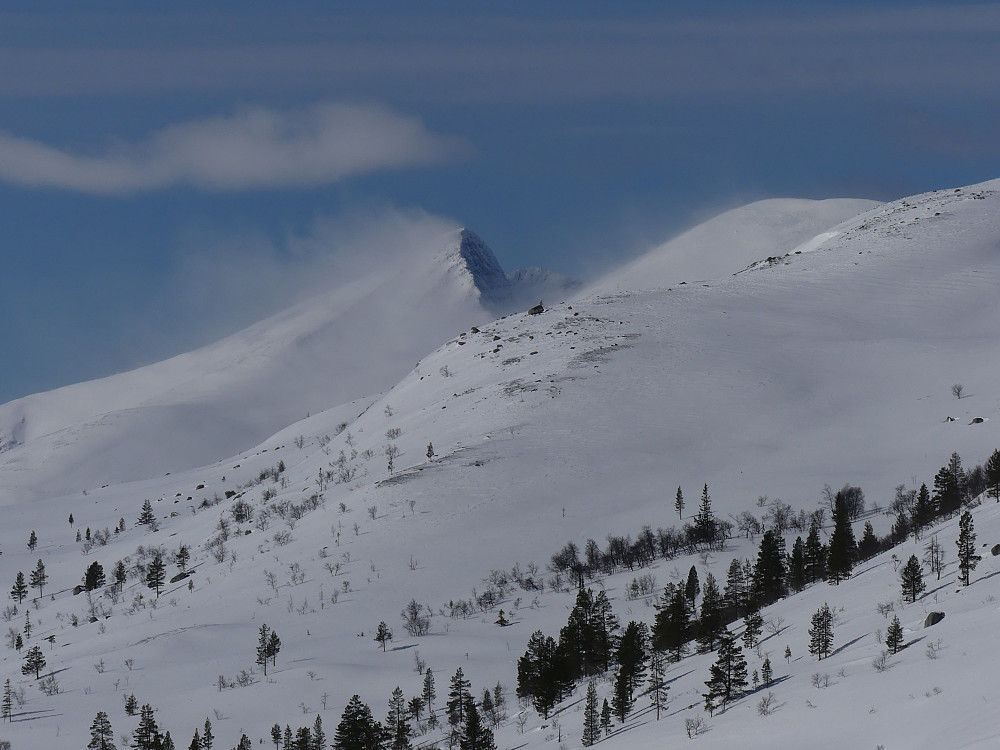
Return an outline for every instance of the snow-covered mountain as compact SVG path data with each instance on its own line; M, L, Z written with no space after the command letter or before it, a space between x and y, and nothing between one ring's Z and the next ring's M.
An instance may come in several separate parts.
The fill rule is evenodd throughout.
M395 252L396 262L380 265L212 345L140 369L23 398L0 406L0 503L36 495L140 478L193 466L249 447L290 423L315 412L389 388L421 355L458 330L518 309L554 285L545 274L507 278L489 247L471 231L463 228Z
M310 726L319 714L330 737L351 694L360 694L379 719L395 685L409 697L420 692L419 660L434 670L440 711L450 675L460 666L478 694L499 681L507 690L509 719L496 731L499 748L580 747L583 685L548 721L527 710L516 720L515 665L533 631L558 636L576 593L544 567L566 542L606 544L606 538L687 522L706 483L719 519L746 512L763 517L763 494L809 512L819 504L823 486L861 485L871 508L888 506L898 484L916 488L958 451L968 466L983 462L998 446L1000 302L1000 181L872 205L850 220L840 214L789 237L779 226L755 258L742 257L738 241L723 274L682 285L667 281L620 289L614 275L566 302L547 301L543 314L469 318L388 385L278 430L251 449L194 468L103 487L86 471L63 465L65 491L6 505L0 529L0 582L44 562L50 582L31 609L32 643L39 642L63 692L46 697L20 669L24 653L1 649L3 672L27 699L4 730L16 747L77 748L98 710L107 712L118 737L136 728L122 703L131 694L157 708L156 718L181 747L210 717L220 747L233 747L243 733L267 746L271 725ZM842 585L817 584L764 610L771 627L752 669L769 653L775 668L775 712L758 717L759 691L710 718L700 706L713 654L691 655L669 668L669 708L658 723L644 704L601 744L638 750L685 742L685 719L706 721L698 746L994 747L999 739L997 703L988 690L1000 562L987 551L968 589L956 584L954 518L935 529L947 557L944 575L916 605L901 602L894 561L922 551L926 536L865 563ZM651 573L656 593L694 567L723 581L731 559L755 559L758 539L736 537L721 551L680 557L598 578L588 584L606 591L621 622L654 619L653 597L628 593L633 578ZM505 276L471 239L466 259L428 271L454 299L469 300L476 276L503 290ZM171 553L183 543L191 546L194 575L167 585L157 598L143 582L152 547ZM74 596L71 590L94 559L108 570L120 559L132 570L122 592ZM833 655L819 663L807 653L809 617L825 601L837 611ZM879 603L892 603L911 643L880 672L873 669L886 624ZM254 663L259 627L265 623L281 634L282 651L265 679ZM497 604L480 596L515 566L546 582L541 589L507 589ZM980 545L1000 542L1000 507L991 501L973 509ZM431 615L428 635L405 633L399 613L412 599ZM41 462L60 446L27 436L6 456ZM167 453L191 431L155 434L146 448ZM160 530L134 525L144 498L151 501ZM371 638L382 620L396 633L385 652ZM0 484L17 486L16 462L0 465ZM865 518L884 534L893 520L873 509ZM678 485L689 502L684 520L672 508ZM948 615L930 631L921 626L932 608ZM445 740L440 730L416 738L425 748ZM6 620L19 633L25 605ZM252 519L234 512L239 501L251 506ZM213 402L190 399L192 413ZM966 387L960 400L950 390L957 381ZM290 368L284 387L298 387ZM511 624L496 625L500 607ZM32 529L38 548L24 546Z

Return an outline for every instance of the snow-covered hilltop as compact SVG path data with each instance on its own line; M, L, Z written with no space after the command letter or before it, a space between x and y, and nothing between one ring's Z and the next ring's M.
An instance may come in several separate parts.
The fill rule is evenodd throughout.
M491 319L488 300L548 274L506 275L480 239L461 229L388 281L381 277L291 309L216 345L140 370L3 406L3 435L19 444L0 454L0 490L8 493L0 533L0 584L43 563L50 578L43 595L4 616L17 636L26 616L62 691L43 696L15 648L1 649L3 674L26 699L2 735L21 747L80 748L97 711L106 711L118 736L131 734L139 720L122 709L128 695L150 704L179 748L210 718L220 747L233 747L243 733L267 746L271 725L311 725L319 714L329 737L355 692L381 717L394 686L411 697L421 692L420 662L434 671L440 713L451 676L460 666L477 697L500 681L509 716L496 730L498 748L580 747L585 683L548 720L516 705L516 665L534 631L557 637L576 598L573 583L545 566L571 540L578 547L688 523L706 483L719 520L752 513L759 521L777 499L806 514L819 506L823 486L859 485L868 497L866 519L883 536L895 519L884 514L899 484L916 490L957 452L971 468L999 447L1000 181L887 202L802 206L803 216L768 222L797 205L751 206L745 234L734 211L673 247L668 269L614 274L564 302L546 295L544 312ZM692 655L669 667L667 713L656 721L647 699L601 743L610 750L686 742L686 719L705 721L698 746L759 748L800 744L839 747L993 747L1000 713L988 689L1000 563L987 549L1000 541L1000 507L991 500L972 509L984 558L969 587L957 585L956 518L860 566L839 587L820 582L767 608L761 655L747 653L754 670L768 655L774 667L773 712L758 716L759 691L710 717L700 707L714 653ZM682 582L691 566L724 582L731 560L756 559L760 533L728 539L723 549L659 559L641 570L621 566L586 583L606 593L620 621L653 622L655 598L668 582ZM916 555L935 532L945 552L945 569L916 603L902 602L894 560ZM182 544L190 547L193 575L165 584L158 596L145 584L149 563L159 550L168 562ZM807 652L810 616L826 601L836 612L834 652L820 663ZM910 645L875 671L887 623L876 604L892 603ZM123 588L72 594L94 560L110 572L121 559L128 572ZM265 679L254 658L262 623L281 635L282 648ZM428 620L428 633L407 633L400 612L412 602ZM159 530L135 523L147 498ZM439 729L415 738L424 748L447 742ZM373 639L380 621L395 633L385 649ZM948 615L925 634L922 620L932 608ZM101 451L135 446L119 467ZM100 479L117 466L134 480L124 484ZM255 448L219 453L241 434ZM678 485L688 500L682 519L673 508ZM183 446L202 461L179 471ZM639 576L652 576L653 593L636 594ZM346 360L344 383L329 382Z
M344 279L339 285L214 344L132 371L27 397L0 406L0 503L89 486L137 479L189 467L248 448L288 424L315 412L389 388L421 355L461 329L518 309L542 293L571 285L539 273L508 279L489 247L471 231L463 228L398 250L394 263L379 263L365 273Z

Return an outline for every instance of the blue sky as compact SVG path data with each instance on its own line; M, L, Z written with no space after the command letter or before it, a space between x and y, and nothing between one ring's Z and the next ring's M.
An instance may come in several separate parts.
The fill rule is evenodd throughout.
M363 227L388 212L444 216L483 235L507 270L540 264L581 278L618 262L721 210L768 196L886 198L1000 177L1000 6L990 3L816 2L806 10L791 2L552 2L540 3L368 3L191 3L1 3L0 8L0 203L2 260L0 401L121 370L198 346L285 306L336 238L341 252L364 247Z

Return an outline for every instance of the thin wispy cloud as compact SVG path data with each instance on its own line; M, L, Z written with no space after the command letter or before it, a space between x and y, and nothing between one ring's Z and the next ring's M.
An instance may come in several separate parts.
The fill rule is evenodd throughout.
M173 125L152 134L142 142L117 144L97 154L76 154L37 141L0 132L0 181L34 187L47 187L99 194L126 194L184 185L216 191L317 186L376 171L422 166L454 158L467 150L463 140L430 132L420 120L377 105L324 103L290 113L256 107L243 109L236 114Z

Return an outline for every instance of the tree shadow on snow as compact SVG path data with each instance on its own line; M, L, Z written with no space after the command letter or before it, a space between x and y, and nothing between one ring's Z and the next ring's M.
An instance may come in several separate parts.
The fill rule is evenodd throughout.
M829 656L833 656L836 655L865 638L869 634L863 634L847 642L831 652Z

